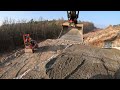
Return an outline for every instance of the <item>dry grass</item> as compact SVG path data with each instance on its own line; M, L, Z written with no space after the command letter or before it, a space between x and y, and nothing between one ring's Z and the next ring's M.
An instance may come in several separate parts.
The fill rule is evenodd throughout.
M62 25L63 20L59 20L59 21L54 20L50 21L46 20L42 21L44 20L34 21L32 18L32 20L28 22L24 20L19 21L19 23L17 23L13 20L9 19L11 20L5 20L3 24L0 28L0 52L2 51L6 51L16 49L18 47L24 46L23 45L23 34L27 34L28 33L30 34L32 38L38 41L42 40L55 38L58 37L59 34L62 28L61 23Z
M29 33L34 40L39 41L47 39L54 39L58 37L62 28L62 23L67 21L62 18L58 20L52 20L50 21L46 20L42 20L42 18L37 21L36 21L32 19L29 22L25 20L17 21L10 19L10 20L8 19L4 20L3 24L0 28L0 52L12 50L17 49L20 47L24 47L23 40L23 34L25 34ZM84 27L84 31L90 31L94 29L95 28L93 23L89 22L80 22L83 23Z

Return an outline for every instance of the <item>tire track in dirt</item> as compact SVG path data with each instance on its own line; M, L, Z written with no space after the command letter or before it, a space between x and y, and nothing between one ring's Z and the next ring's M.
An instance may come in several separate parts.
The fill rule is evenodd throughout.
M14 58L11 62L11 65L6 66L2 66L1 70L2 70L0 73L2 77L7 71L8 71L12 68L10 67L16 66L14 65L18 63L17 59L14 60ZM20 57L18 58L23 58L25 56L23 55Z
M12 66L4 73L3 74L1 78L7 79L12 78L14 78L15 77L17 73L21 68L22 67L27 63L30 61L28 61L30 57L31 59L33 56L32 54L31 58L29 55L28 59L26 55L23 55L23 57L17 58L15 61L16 61L16 64ZM15 62L14 62L14 63L15 63Z
M78 67L74 69L76 70L73 70L73 72L69 74L69 75L64 78L67 79L75 73L85 62L85 60L83 60L80 65L76 66Z
M62 52L73 44L78 43L78 42L71 41L59 39L52 40L50 39L48 40L47 40L43 42L39 43L39 47L37 51L36 49L36 52L31 54L29 53L24 53L24 54L20 56L15 58L15 59L9 61L7 62L11 62L11 64L7 66L2 65L4 66L1 68L0 69L3 71L0 71L0 78L3 79L12 79L19 78L17 79L21 78L25 79L40 78L38 79L44 78L48 78L46 79L50 78L46 75L46 69L45 67L46 63L50 61L52 56L56 57L57 56Z

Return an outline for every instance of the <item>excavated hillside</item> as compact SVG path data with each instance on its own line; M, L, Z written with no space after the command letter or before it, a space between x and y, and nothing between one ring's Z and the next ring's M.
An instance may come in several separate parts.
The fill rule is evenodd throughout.
M120 26L115 27L111 26L107 27L107 28L102 30L98 30L94 32L90 32L90 33L84 35L84 42L91 45L99 47L104 47L105 42L108 41L112 41L112 45L115 46L120 46L120 42L119 44L120 40Z
M63 39L68 38L68 35L62 36L62 38L58 39L48 39L39 43L38 46L40 47L34 52L36 53L24 53L23 49L17 51L8 56L4 56L4 57L0 59L0 79L116 79L120 78L120 51L116 49L107 49L101 48L103 45L105 40L109 40L114 39L113 41L117 42L118 45L118 37L120 29L115 27L109 27L104 30L101 30L94 32L89 33L84 35L84 43L80 43L79 40L76 40L77 36L73 38L77 41L65 40Z
M47 63L46 66L46 72L49 77L53 79L113 79L120 78L119 73L120 75L120 69L119 71L120 65L120 54L119 50L115 49L105 49L100 47L104 47L105 42L107 41L111 41L113 46L118 47L116 46L120 46L120 42L119 44L120 38L120 27L114 27L110 26L103 30L99 30L94 32L90 32L90 33L84 35L84 43L87 45L80 45L82 44L76 45L72 45L72 46L68 48L58 56L57 57L52 59L51 62Z
M70 46L68 45L79 43L77 42L67 40L57 39L49 39L47 40L46 40L38 44L39 46L39 48L34 52L36 53L24 53L24 50L20 50L14 53L9 56L7 56L1 59L0 62L0 78L3 79L40 79L44 78L48 79L49 77L47 76L45 71L46 71L45 67L46 63L50 61L51 59L52 58L57 56L58 55L68 47Z

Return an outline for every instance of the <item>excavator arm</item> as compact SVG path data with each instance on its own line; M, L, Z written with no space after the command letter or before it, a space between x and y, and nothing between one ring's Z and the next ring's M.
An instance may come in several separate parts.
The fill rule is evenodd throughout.
M77 11L77 19L79 16L79 11Z
M79 16L79 11L67 11L67 16L69 21L72 20L72 22L76 23Z

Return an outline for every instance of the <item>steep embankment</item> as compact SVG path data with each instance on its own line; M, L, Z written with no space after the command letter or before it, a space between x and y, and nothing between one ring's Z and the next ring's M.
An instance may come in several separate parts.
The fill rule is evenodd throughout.
M98 30L94 32L90 32L90 33L84 35L84 39L85 43L87 43L91 45L93 45L99 47L103 47L104 46L104 42L107 40L113 41L112 42L113 46L119 45L120 47L120 44L118 43L120 40L119 39L120 33L119 35L120 31L120 27L114 27L110 26L107 28L102 30Z

